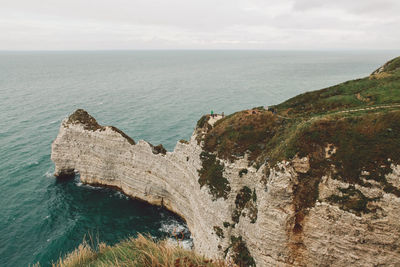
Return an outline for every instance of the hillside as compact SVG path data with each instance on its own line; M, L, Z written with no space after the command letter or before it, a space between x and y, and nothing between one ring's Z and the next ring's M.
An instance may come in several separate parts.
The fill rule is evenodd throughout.
M400 57L389 62L366 78L350 81L328 88L299 95L275 106L270 107L268 111L261 107L238 112L219 120L204 136L204 149L210 153L216 153L218 157L234 161L248 153L251 165L258 167L265 163L272 167L279 161L309 156L310 171L303 173L296 191L297 207L300 216L302 211L314 205L318 197L318 184L323 175L330 173L337 179L348 183L371 187L373 182L378 182L384 191L400 197L400 190L387 182L384 176L391 171L390 165L400 163ZM347 189L343 198L334 195L329 199L342 208L357 214L372 211L366 206L374 199L369 199L358 191Z

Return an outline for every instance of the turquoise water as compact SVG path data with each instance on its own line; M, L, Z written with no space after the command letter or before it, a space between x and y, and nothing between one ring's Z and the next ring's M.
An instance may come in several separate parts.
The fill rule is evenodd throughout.
M366 76L384 62L399 55L400 51L378 52L312 52L230 51L138 51L134 52L0 52L0 266L25 266L39 261L43 267L70 251L80 243L85 234L90 234L97 239L111 244L137 233L149 233L157 237L168 235L175 227L188 233L183 221L167 211L130 199L115 191L82 185L77 178L67 181L58 181L51 175L54 167L50 159L51 143L56 136L61 120L78 108L84 108L102 124L116 126L135 139L145 139L155 144L163 143L168 150L172 150L176 142L191 135L194 125L201 115L210 111L230 113L242 109L263 105L275 104L300 93L325 87L347 80Z

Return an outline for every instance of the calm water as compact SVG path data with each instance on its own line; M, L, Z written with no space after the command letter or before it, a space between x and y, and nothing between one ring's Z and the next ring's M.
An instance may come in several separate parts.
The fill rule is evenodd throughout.
M162 143L171 151L178 139L189 138L196 122L201 115L210 111L230 113L242 109L263 105L275 104L303 92L329 86L344 81L365 76L391 58L400 55L400 51L384 52L301 52L233 51L138 51L134 52L0 52L0 249L0 266L25 266L38 261L44 266L70 251L80 243L85 234L90 234L102 241L112 243L137 233L150 233L154 236L165 236L175 228L185 229L184 223L167 211L128 198L115 191L81 185L78 178L68 181L58 181L52 177L53 165L50 159L51 142L56 137L61 120L78 108L84 108L102 124L117 126L135 139L145 139L155 144Z

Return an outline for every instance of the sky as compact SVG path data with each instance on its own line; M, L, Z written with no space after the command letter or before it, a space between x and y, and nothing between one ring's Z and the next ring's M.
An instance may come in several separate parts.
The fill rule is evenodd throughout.
M169 49L293 49L298 50L335 49L369 49L396 50L400 48L400 0L212 0L55 0L0 0L0 50L84 50Z

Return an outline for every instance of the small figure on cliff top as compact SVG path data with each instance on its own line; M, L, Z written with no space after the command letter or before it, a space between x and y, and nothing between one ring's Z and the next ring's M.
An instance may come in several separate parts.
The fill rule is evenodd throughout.
M211 117L214 118L214 113L212 109L211 112Z
M222 112L221 116L222 114L222 118L224 118L224 112Z

